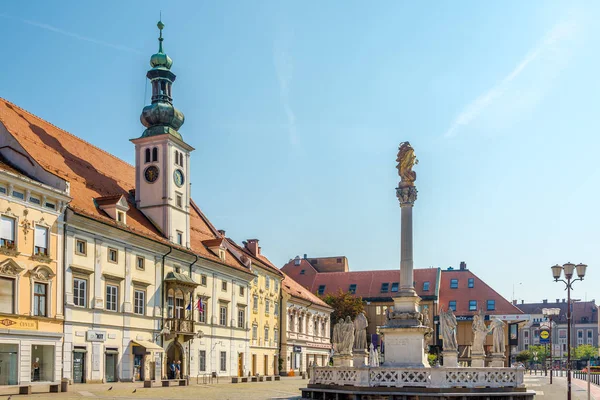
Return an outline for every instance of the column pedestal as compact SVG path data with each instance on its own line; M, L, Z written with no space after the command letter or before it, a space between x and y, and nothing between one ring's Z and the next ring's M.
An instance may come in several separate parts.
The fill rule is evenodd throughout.
M443 367L447 367L451 368L454 367L458 367L458 351L454 351L448 350L442 352L443 360Z
M485 367L485 353L472 353L471 358L471 367L480 368Z
M333 366L336 367L352 367L354 366L353 357L352 355L342 354L344 355L334 355L333 358Z
M353 366L356 367L361 367L368 366L369 360L369 358L368 351L364 349L354 349L353 352Z
M504 353L492 353L491 358L490 367L499 367L501 368L505 366L505 361L506 357L505 357Z
M381 366L392 367L419 368L429 367L427 356L424 350L424 335L428 332L430 328L424 326L404 327L391 327L388 326L379 328L383 336L385 361Z

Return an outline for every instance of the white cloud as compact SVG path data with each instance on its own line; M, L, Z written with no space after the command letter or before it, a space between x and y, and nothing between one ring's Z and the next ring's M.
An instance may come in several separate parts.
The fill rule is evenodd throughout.
M0 14L0 16L6 18L11 19L33 26L49 31L61 34L65 36L68 36L81 41L84 41L111 48L132 53L141 54L139 50L125 46L111 43L89 37L85 36L72 32L61 29L51 25L30 20L15 17L5 14Z
M482 114L484 110L490 106L495 101L505 94L510 84L514 81L529 67L545 55L544 63L538 63L541 68L562 68L567 60L566 52L561 51L560 45L564 40L572 37L577 29L577 25L572 21L558 23L547 33L538 45L526 54L524 58L520 61L512 71L493 87L478 97L466 107L455 119L449 129L445 133L444 137L452 137L456 136L461 127L465 127ZM555 75L553 72L547 76ZM517 90L514 95L519 95ZM540 71L540 73L544 73L548 71Z
M288 122L287 126L288 128L289 139L292 145L297 144L298 140L296 132L296 116L290 104L290 93L294 69L293 59L287 48L289 41L285 35L281 35L279 40L275 42L273 56L273 60L280 90L280 97Z

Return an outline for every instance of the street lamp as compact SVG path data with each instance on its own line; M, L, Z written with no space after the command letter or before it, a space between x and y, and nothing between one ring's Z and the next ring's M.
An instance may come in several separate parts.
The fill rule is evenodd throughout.
M551 267L553 277L556 282L561 281L566 285L567 295L567 343L568 341L567 350L567 371L568 387L567 400L571 400L571 300L570 293L574 282L583 280L587 269L587 265L581 263L577 265L568 262L562 266L558 265L555 265ZM573 279L573 272L575 269L578 277L577 279ZM564 273L564 279L561 279L561 272Z
M549 337L550 345L550 384L552 384L553 376L553 334L552 317L560 315L560 308L542 308L542 312L545 317L549 319L550 333L550 339Z

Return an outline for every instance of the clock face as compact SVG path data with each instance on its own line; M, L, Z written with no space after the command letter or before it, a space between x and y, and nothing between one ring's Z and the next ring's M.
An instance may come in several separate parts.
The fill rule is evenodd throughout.
M145 179L149 182L152 183L156 181L157 180L159 175L159 171L158 167L154 166L149 166L144 172Z
M177 186L180 187L184 184L184 177L183 172L179 169L178 169L174 171L174 181Z

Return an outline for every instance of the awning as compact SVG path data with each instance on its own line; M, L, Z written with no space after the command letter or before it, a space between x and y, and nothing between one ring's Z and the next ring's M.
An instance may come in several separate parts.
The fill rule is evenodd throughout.
M163 348L152 342L143 340L131 340L132 345L136 346L140 346L145 348L150 351L164 352Z

